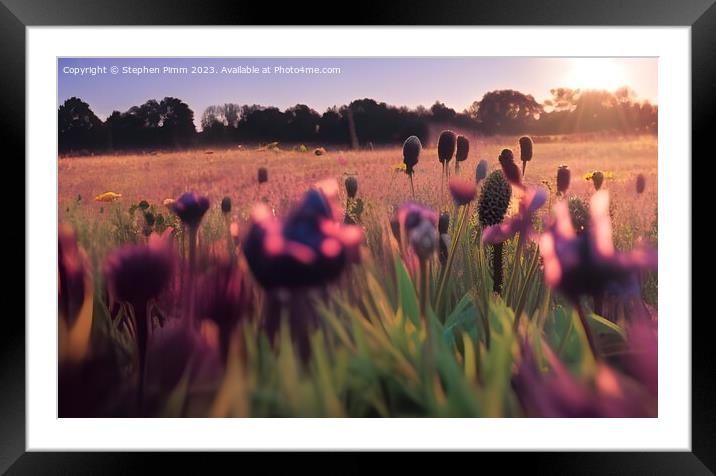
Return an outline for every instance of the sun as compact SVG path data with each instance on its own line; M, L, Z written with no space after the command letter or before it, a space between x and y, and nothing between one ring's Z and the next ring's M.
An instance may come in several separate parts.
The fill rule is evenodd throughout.
M564 83L566 87L577 89L604 89L613 91L627 84L624 70L614 60L607 58L576 58L570 61L572 63L566 75Z

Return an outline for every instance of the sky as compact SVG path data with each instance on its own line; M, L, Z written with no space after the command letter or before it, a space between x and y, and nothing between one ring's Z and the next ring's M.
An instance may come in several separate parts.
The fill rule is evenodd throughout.
M499 89L515 89L534 96L538 103L550 98L550 89L558 87L613 90L625 85L635 91L637 99L657 103L657 58L538 58L516 57L415 57L411 58L58 58L58 106L74 95L88 103L97 116L104 120L114 110L125 111L150 99L160 100L167 96L181 98L195 113L195 122L199 125L203 111L210 105L229 103L275 106L283 109L304 103L322 114L328 107L346 105L355 99L370 98L396 106L431 106L437 100L460 112L489 91Z

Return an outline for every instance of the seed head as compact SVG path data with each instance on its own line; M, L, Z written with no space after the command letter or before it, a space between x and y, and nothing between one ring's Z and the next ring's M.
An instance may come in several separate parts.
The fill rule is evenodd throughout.
M568 198L568 206L569 212L573 226L577 235L582 233L587 230L590 221L590 217L588 205L580 198L576 196Z
M440 215L438 225L438 229L440 234L444 234L448 232L449 224L449 220L450 216L448 212L442 212Z
M520 187L522 187L521 176L519 168L514 161L514 157L512 151L509 149L503 149L499 157L499 161L506 179L513 185Z
M456 147L456 142L457 138L454 132L447 130L441 133L439 137L438 144L438 157L441 163L448 163L452 158L455 153Z
M557 183L558 193L563 194L566 192L569 187L570 183L571 173L567 165L560 165L557 172Z
M268 172L266 168L261 166L258 170L258 183L260 184L264 183L268 181Z
M468 157L469 150L470 144L468 139L464 136L458 134L456 141L456 153L455 157L458 162L465 161Z
M521 162L527 162L532 159L533 151L533 143L530 137L524 136L519 139Z
M358 182L356 178L352 176L349 177L345 179L345 187L349 198L355 198L355 197L357 193L358 186Z
M417 136L410 136L405 141L403 145L403 161L405 165L407 174L412 175L414 166L417 165L422 148L422 144Z
M222 213L227 214L231 212L232 204L230 197L226 196L222 199L221 204L221 209Z
M636 190L637 194L640 194L644 192L645 188L645 178L643 174L639 174L636 179Z
M591 179L592 179L595 190L599 191L603 183L604 178L604 174L600 171L597 170L592 173Z
M501 171L493 171L487 178L481 190L478 206L480 223L484 227L494 225L502 222L510 202L512 189Z

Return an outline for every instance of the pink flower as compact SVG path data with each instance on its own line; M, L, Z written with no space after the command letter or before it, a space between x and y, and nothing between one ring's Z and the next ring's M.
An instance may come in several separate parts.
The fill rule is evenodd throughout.
M532 233L531 227L534 214L546 201L548 197L547 193L544 189L534 188L528 188L520 201L518 214L502 223L490 226L483 230L481 238L482 243L496 244L501 243L511 238L519 232L523 240L529 237Z

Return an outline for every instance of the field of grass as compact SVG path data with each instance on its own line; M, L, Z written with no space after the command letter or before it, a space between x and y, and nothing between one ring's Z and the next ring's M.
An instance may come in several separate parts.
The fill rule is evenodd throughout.
M415 199L431 209L450 212L455 259L446 280L444 298L437 292L442 278L437 255L418 270L389 230L388 222L399 206L413 197L407 175L396 167L402 163L402 149L396 147L371 150L329 150L319 157L310 151L239 148L59 159L59 222L73 225L79 245L87 254L93 301L78 321L91 329L67 362L72 362L60 383L60 401L65 414L136 416L136 331L121 322L123 313L132 314L132 309L113 310L107 299L103 273L106 258L116 246L146 242L149 232L175 226L175 245L182 264L186 259L188 241L177 218L162 202L192 190L209 198L210 206L198 230L197 273L211 273L213 263L237 258L245 302L237 325L226 331L220 324L204 322L196 333L181 328L181 281L162 294L152 309L145 389L140 413L146 416L620 416L655 416L656 396L633 364L643 353L625 305L612 315L596 316L591 299L583 303L599 345L599 355L592 354L575 305L544 284L537 245L528 242L523 253L515 255L516 238L505 243L505 274L508 285L500 297L491 293L490 247L479 244L480 227L474 204L462 232L455 227L458 209L451 200L434 147L423 149L413 177ZM253 205L265 201L278 217L285 216L315 182L330 177L342 183L348 175L356 178L364 210L359 220L366 237L360 265L354 265L333 284L296 293L275 308L274 297L255 283L239 246L233 248L228 225L235 222L241 235L248 230ZM549 190L549 201L536 216L548 220L548 206L556 202L556 170L561 163L570 166L572 180L566 197L579 196L588 202L595 188L584 176L595 169L605 172L616 249L632 250L640 237L656 247L657 173L657 138L647 137L535 140L533 158L527 165L524 184ZM469 159L460 165L459 175L474 182L477 161L487 159L490 171L501 169L497 158L503 148L512 148L519 163L517 137L471 140ZM641 293L654 323L656 319L656 273L645 273L640 280ZM296 343L295 314L312 322L303 348ZM162 223L148 227L137 207L143 199ZM277 313L280 328L272 340L266 336L261 323ZM230 343L225 363L219 357L223 331ZM115 202L95 201L104 191L122 194ZM634 182L639 173L647 179L644 193L636 194ZM222 214L219 204L227 196L234 204L228 216ZM269 181L258 185L257 168L266 167ZM515 192L507 216L519 212ZM346 204L346 191L341 187L339 203ZM94 390L67 407L62 404ZM454 160L450 164L451 177L455 175ZM565 393L564 385L578 389ZM521 325L514 322L524 312Z

